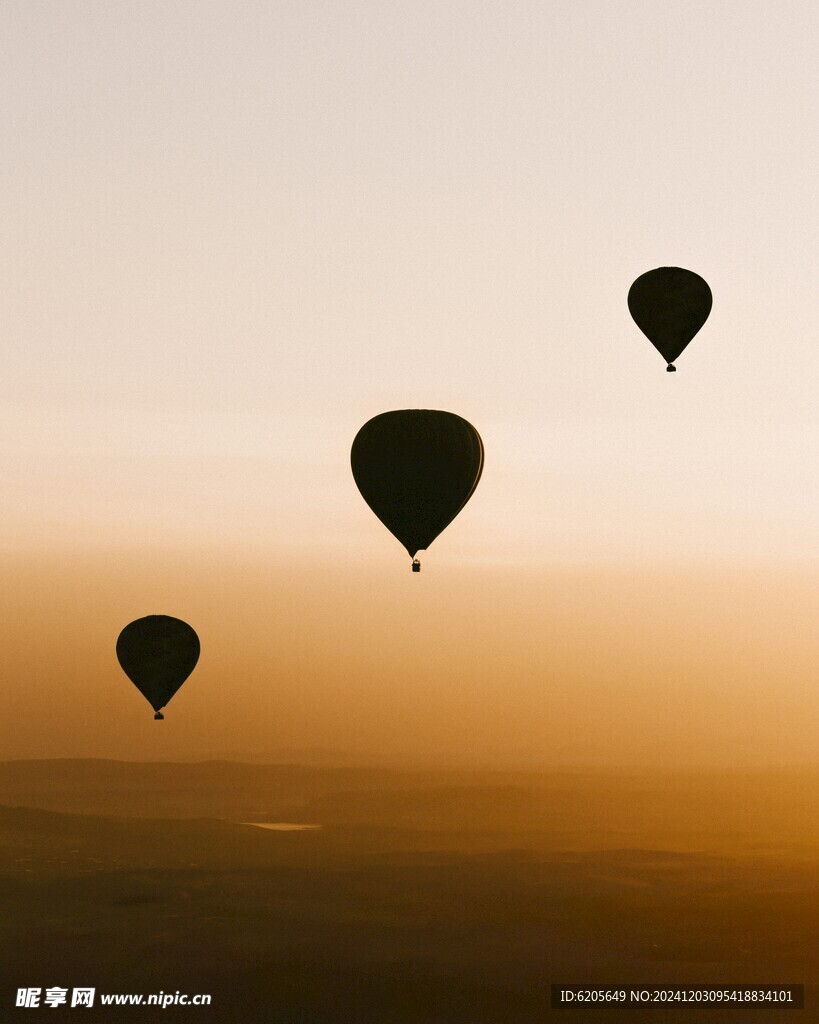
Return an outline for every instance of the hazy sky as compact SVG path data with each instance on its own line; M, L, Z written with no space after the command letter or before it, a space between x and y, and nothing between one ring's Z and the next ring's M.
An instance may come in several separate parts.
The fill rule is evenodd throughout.
M177 757L321 746L379 754L474 760L521 757L564 763L816 761L817 567L817 124L819 9L809 2L615 0L335 2L5 0L0 7L0 320L4 357L0 379L0 524L3 717L0 756ZM349 446L360 425L379 411L406 407L447 408L474 422L486 444L485 474L467 509L429 550L421 576L359 497L349 470ZM115 663L114 641L125 622L156 611L186 618L202 636L202 662L160 726ZM690 267L711 283L714 311L672 374L628 316L625 296L634 277L661 264Z

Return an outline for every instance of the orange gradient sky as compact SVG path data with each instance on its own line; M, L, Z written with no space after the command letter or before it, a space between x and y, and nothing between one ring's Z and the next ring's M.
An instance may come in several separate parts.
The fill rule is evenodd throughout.
M816 292L816 6L800 2L731 5L585 2L133 2L8 0L0 11L5 56L0 68L2 402L0 406L2 613L0 756L254 757L285 748L327 747L371 756L474 763L763 764L816 760L817 544ZM421 576L355 491L348 448L360 425L381 410L412 407L450 409L472 421L486 443L485 475L467 508L426 554ZM203 658L160 727L115 662L115 636L129 620L152 612L182 616L200 632ZM714 312L671 376L629 317L625 298L633 278L658 265L688 266L712 285Z

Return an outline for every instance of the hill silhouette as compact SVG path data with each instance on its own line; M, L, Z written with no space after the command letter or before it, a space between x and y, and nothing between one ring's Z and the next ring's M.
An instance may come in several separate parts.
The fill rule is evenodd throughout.
M95 985L99 991L212 993L209 1021L429 1024L578 1020L577 1014L549 1009L549 983L808 983L807 1005L816 1005L819 958L813 940L819 907L818 848L777 820L764 832L748 811L719 819L745 783L740 779L687 781L690 807L678 803L674 830L659 810L686 790L683 777L664 783L638 776L525 778L465 777L219 764L185 765L29 762L0 765L0 793L39 794L39 798L144 808L165 787L188 813L181 818L69 813L19 806L0 806L0 889L4 906L1 998L10 1006L18 985ZM262 805L314 811L322 828L307 832L270 832L224 817L197 816L204 799L241 812L262 797ZM710 1022L714 1016L689 1010L679 1017L636 1011L606 1013L606 1020ZM129 1008L129 1020L164 1020L169 1011ZM687 832L686 815L710 790L713 797ZM174 1020L202 1020L206 1011L173 1007ZM62 788L48 797L44 788L61 770ZM604 802L611 806L605 829L595 820ZM790 1020L789 1011L767 1011L765 1021ZM111 1011L96 1006L86 1016L104 1021ZM794 781L770 777L768 792ZM618 812L628 827L610 828ZM642 815L649 824L642 832L633 825Z

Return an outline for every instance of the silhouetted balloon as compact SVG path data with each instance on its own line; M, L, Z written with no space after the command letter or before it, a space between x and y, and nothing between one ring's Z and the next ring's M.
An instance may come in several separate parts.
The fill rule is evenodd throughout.
M194 629L182 620L164 615L151 615L133 621L122 630L117 641L116 652L122 669L153 707L156 719L163 719L160 709L166 705L195 668L200 654L200 642Z
M643 274L634 281L628 293L628 306L633 319L668 363L667 372L676 371L673 363L704 324L712 308L712 293L706 281L694 272L676 267L661 267Z
M452 413L432 410L403 410L383 413L370 420L360 429L353 442L351 453L352 472L360 492L372 510L414 558L418 551L426 549L457 515L471 496L481 476L484 459L483 443L475 428L464 419ZM413 568L417 572L421 565L414 559Z

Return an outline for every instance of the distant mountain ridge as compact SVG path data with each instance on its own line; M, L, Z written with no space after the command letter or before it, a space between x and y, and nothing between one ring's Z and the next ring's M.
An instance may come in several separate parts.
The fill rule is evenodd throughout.
M286 764L252 764L221 761L191 762L139 762L57 759L0 762L0 805L79 814L152 819L207 819L310 822L330 827L519 835L550 834L555 842L580 833L607 845L617 841L629 846L637 834L674 841L680 835L703 835L703 843L721 835L752 844L762 834L770 841L819 842L819 772L670 773L582 771L521 772L415 771L394 768L326 767Z

